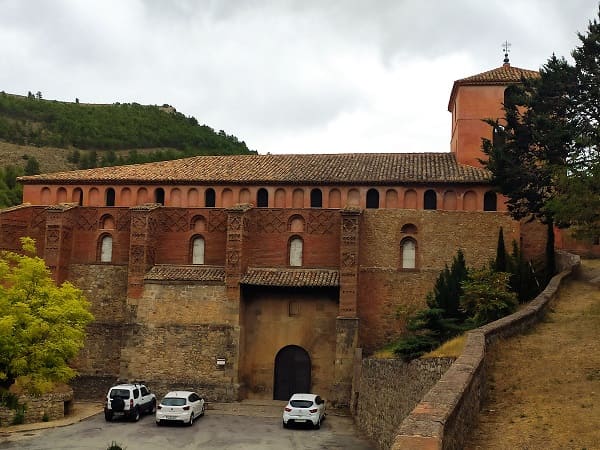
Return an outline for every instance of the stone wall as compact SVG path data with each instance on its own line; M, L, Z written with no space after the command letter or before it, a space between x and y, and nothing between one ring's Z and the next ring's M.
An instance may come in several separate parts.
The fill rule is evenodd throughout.
M365 210L362 215L360 245L360 267L358 289L359 345L367 355L398 337L403 332L408 316L425 306L426 295L433 287L436 279L446 264L450 265L458 250L462 248L468 267L478 267L486 264L496 256L498 233L502 226L506 247L510 248L513 240L520 241L520 225L505 213L493 212L429 211L423 210ZM401 263L401 242L407 235L402 231L404 226L413 224L415 231L409 236L416 241L416 269L403 269Z
M454 358L436 358L420 359L407 363L397 359L379 359L369 358L362 361L359 379L355 384L353 389L354 405L353 412L355 420L362 431L368 436L382 449L389 448L394 438L398 425L411 411L429 389L436 383L453 362Z
M555 297L562 279L572 274L579 267L579 257L559 252L557 256L557 267L564 269L553 278L542 293L518 312L481 327L468 333L465 347L461 355L401 424L391 448L395 450L423 450L438 449L459 450L463 448L464 438L468 432L477 422L482 399L485 393L485 359L490 350L490 346L500 338L505 338L529 329L543 318L550 301Z
M127 305L126 293L127 289L127 266L121 266L102 264L71 264L69 268L69 281L84 292L85 296L91 304L91 311L95 319L88 327L85 345L73 363L74 368L82 375L90 375L119 377L120 367L122 336L125 325L129 320L130 311Z
M72 404L73 398L73 389L65 387L58 392L53 392L37 396L32 396L20 395L18 399L19 405L25 405L25 410L23 423L32 423L62 419L68 411ZM0 406L0 427L8 426L14 423L16 412L15 410Z
M119 375L122 379L144 380L159 396L175 388L195 390L201 393L210 401L231 401L237 399L237 361L239 342L239 306L228 300L225 287L220 284L209 285L201 284L172 284L146 283L142 299L136 300L134 320L124 331ZM225 358L225 366L216 366L217 358Z

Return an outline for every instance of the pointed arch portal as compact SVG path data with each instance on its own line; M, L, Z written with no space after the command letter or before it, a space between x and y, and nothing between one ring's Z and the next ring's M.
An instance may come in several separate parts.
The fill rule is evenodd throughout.
M292 394L297 393L309 393L311 384L311 364L310 357L307 351L301 347L294 345L289 345L281 349L277 354L275 358L274 383L273 396L274 400L289 400Z

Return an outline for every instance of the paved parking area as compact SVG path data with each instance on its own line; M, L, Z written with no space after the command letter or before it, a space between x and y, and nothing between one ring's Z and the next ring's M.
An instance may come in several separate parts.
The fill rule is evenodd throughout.
M259 450L302 449L371 450L375 448L366 438L358 433L350 417L328 416L320 430L303 428L283 429L279 418L267 417L253 417L218 413L213 411L207 411L206 415L198 420L192 427L176 425L156 426L153 416L144 416L139 422L135 423L120 420L109 423L105 422L103 415L99 414L77 423L62 427L0 434L0 449L27 449L32 450L61 449L94 450L105 449L114 441L128 450L206 449Z

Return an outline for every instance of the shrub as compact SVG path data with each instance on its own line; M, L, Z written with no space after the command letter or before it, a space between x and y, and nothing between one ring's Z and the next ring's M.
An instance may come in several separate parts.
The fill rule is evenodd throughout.
M518 304L517 294L511 292L509 284L510 274L505 272L496 272L491 269L481 269L479 270L470 270L468 280L463 281L463 294L460 299L461 307L469 317L469 321L476 327L480 326L498 319L514 312Z

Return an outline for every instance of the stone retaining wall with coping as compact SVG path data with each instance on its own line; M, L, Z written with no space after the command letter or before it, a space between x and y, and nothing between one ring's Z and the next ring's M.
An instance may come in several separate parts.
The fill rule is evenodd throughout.
M485 365L486 351L496 341L522 332L540 321L544 316L550 301L554 298L563 279L573 274L580 266L579 256L557 251L557 269L561 272L553 277L544 291L522 309L513 314L474 330L468 333L464 350L461 355L414 409L402 422L392 445L392 450L458 450L463 447L465 437L469 431L477 422L481 404L485 391Z

